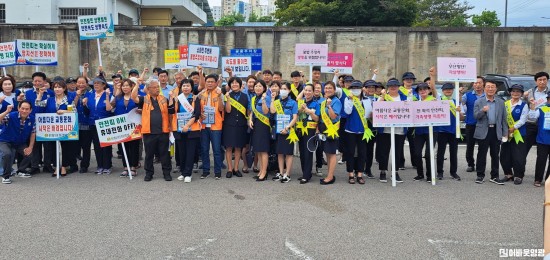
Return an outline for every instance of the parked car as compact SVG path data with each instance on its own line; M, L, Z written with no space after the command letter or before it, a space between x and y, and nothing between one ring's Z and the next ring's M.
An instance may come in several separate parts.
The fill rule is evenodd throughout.
M510 74L506 75L496 74L486 74L484 76L485 80L495 81L497 84L497 95L505 100L510 100L510 94L508 91L509 87L515 84L519 84L523 85L525 91L526 91L537 86L533 75L528 74L514 75Z

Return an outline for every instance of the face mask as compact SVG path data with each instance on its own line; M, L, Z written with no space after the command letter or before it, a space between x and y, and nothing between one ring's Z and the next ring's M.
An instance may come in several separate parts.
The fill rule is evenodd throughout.
M284 98L282 99L286 98L289 94L289 90L280 90L280 94L281 98Z
M358 96L362 93L361 89L352 89L351 92L354 96Z

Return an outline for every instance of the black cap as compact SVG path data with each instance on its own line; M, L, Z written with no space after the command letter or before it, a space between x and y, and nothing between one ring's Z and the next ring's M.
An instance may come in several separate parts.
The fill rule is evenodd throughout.
M363 85L361 81L357 80L353 80L349 88L351 89L358 88L362 88Z
M422 83L417 84L416 88L418 92L419 89L428 89L431 87L426 83L422 82Z
M386 86L400 86L400 82L396 79L391 79L387 82Z
M106 81L101 77L98 77L94 78L91 82L95 83L96 82L100 82L104 84L106 84Z
M30 81L26 81L20 86L25 88L26 87L33 87L33 83Z
M68 77L65 81L65 83L69 84L70 83L76 83L77 81L76 79L72 77Z
M135 74L139 75L139 73L137 69L131 69L128 73L128 75Z
M113 79L117 78L122 79L122 75L118 74L113 74L111 78Z
M508 90L510 93L513 89L517 89L521 91L522 92L524 92L524 88L523 85L519 84L515 84L511 86Z
M363 86L366 87L376 87L377 85L377 83L373 80L368 80L364 82Z
M442 90L449 89L453 89L455 88L454 84L450 83L444 83L441 88Z
M354 80L353 76L349 75L346 75L344 78L345 83L346 81L349 82L354 81Z
M403 80L407 79L411 79L416 80L416 79L415 75L411 72L405 72L402 77Z
M374 87L379 88L385 88L383 84L380 82L376 82L376 86Z
M301 76L299 71L295 71L291 72L290 76L291 78L296 77L300 77Z
M52 80L52 82L65 81L65 79L63 77L59 76L55 76Z

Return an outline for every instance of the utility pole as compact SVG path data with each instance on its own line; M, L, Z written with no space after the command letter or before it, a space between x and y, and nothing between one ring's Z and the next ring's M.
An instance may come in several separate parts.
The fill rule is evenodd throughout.
M508 5L508 0L505 0L505 22L504 27L507 27L507 21Z

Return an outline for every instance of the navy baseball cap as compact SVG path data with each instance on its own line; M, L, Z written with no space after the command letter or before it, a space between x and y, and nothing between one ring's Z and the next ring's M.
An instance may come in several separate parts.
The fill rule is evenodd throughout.
M417 85L416 87L417 91L421 89L428 89L431 87L426 83L423 82L418 84Z
M376 82L376 83L375 87L378 88L385 88L383 84L380 82Z
M77 81L76 79L72 77L68 77L65 81L65 83L69 84L70 83L76 83Z
M55 76L52 81L52 82L65 81L65 79L63 77L59 76Z
M524 92L524 88L523 85L519 84L515 84L511 86L508 90L510 92L515 89L520 90L522 92Z
M361 81L357 80L356 80L352 81L352 82L349 88L351 89L356 88L362 88L363 85Z
M396 79L391 79L387 82L386 86L400 86L400 82Z
M135 69L131 69L128 73L128 75L134 74L139 75L139 74L138 70Z
M349 75L348 75L344 77L344 81L346 82L350 82L355 80L354 79L353 76Z
M453 89L455 88L454 84L450 83L444 83L441 88L442 90L449 89Z
M99 77L95 77L97 78L94 78L92 82L94 83L96 82L100 82L104 84L106 84L106 82L103 78Z
M411 79L416 80L416 79L415 75L411 72L405 72L402 77L403 80L407 79Z
M377 85L377 83L373 80L368 80L364 82L363 86L366 87L376 87Z

